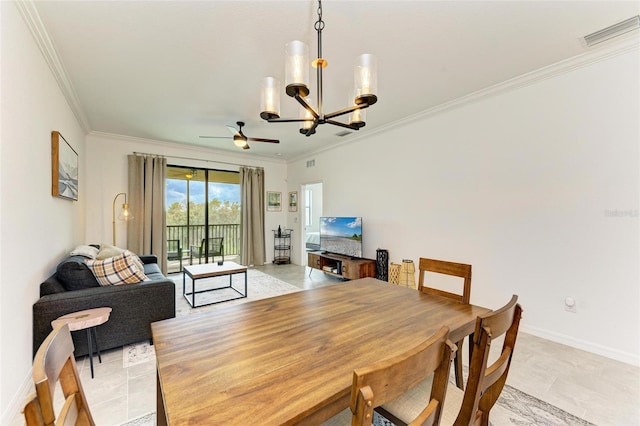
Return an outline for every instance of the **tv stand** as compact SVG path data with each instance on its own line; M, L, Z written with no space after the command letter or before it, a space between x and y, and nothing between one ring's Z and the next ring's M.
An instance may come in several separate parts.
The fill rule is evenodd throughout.
M308 265L310 269L309 276L314 269L319 270L327 274L346 279L357 279L367 277L376 277L376 264L375 260L330 253L318 251L320 252L308 252Z

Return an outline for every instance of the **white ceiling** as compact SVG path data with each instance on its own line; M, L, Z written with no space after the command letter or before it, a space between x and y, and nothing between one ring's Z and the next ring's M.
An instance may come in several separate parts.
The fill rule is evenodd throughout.
M296 123L267 123L259 118L261 78L271 76L284 80L284 44L297 38L310 44L310 57L316 57L317 40L313 25L316 19L317 1L283 1L39 1L34 3L79 101L81 112L92 131L238 151L230 139L200 139L200 135L230 136L225 126L244 120L246 136L281 139L280 145L251 142L249 154L289 159L346 140L335 135L345 129L327 124L320 126L316 134L307 138L300 134ZM346 107L352 90L354 59L361 53L374 53L378 59L378 103L367 110L367 126L358 132L365 133L512 78L588 51L581 37L639 14L640 4L636 1L323 1L323 55L329 64L324 73L324 111L328 112ZM282 117L297 117L299 105L282 93ZM316 100L315 73L311 71L310 97Z

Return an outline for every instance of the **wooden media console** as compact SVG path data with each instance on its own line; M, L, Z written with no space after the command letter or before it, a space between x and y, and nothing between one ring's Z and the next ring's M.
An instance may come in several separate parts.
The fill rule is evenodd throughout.
M367 277L376 277L376 261L374 260L324 252L309 252L307 265L311 268L309 276L314 269L345 279L357 279Z

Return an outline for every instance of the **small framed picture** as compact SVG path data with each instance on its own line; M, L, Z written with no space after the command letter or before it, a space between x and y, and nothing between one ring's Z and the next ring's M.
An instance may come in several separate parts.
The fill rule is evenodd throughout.
M291 191L293 192L289 192L289 206L288 208L289 212L295 212L297 211L298 199L298 192L296 191Z
M277 192L267 191L267 206L266 208L268 212L277 212L281 211L282 208L281 203L281 197L282 193L281 192Z
M52 131L51 135L52 159L52 195L54 196L76 201L78 200L78 154L58 131Z

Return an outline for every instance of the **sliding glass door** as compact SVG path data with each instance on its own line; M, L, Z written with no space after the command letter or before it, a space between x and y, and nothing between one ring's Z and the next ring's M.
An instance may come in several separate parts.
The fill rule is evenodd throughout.
M239 173L235 172L176 166L167 166L166 193L167 237L169 272L178 272L185 263L205 263L210 260L208 241L212 238L223 238L225 260L232 260L240 254L240 198Z

